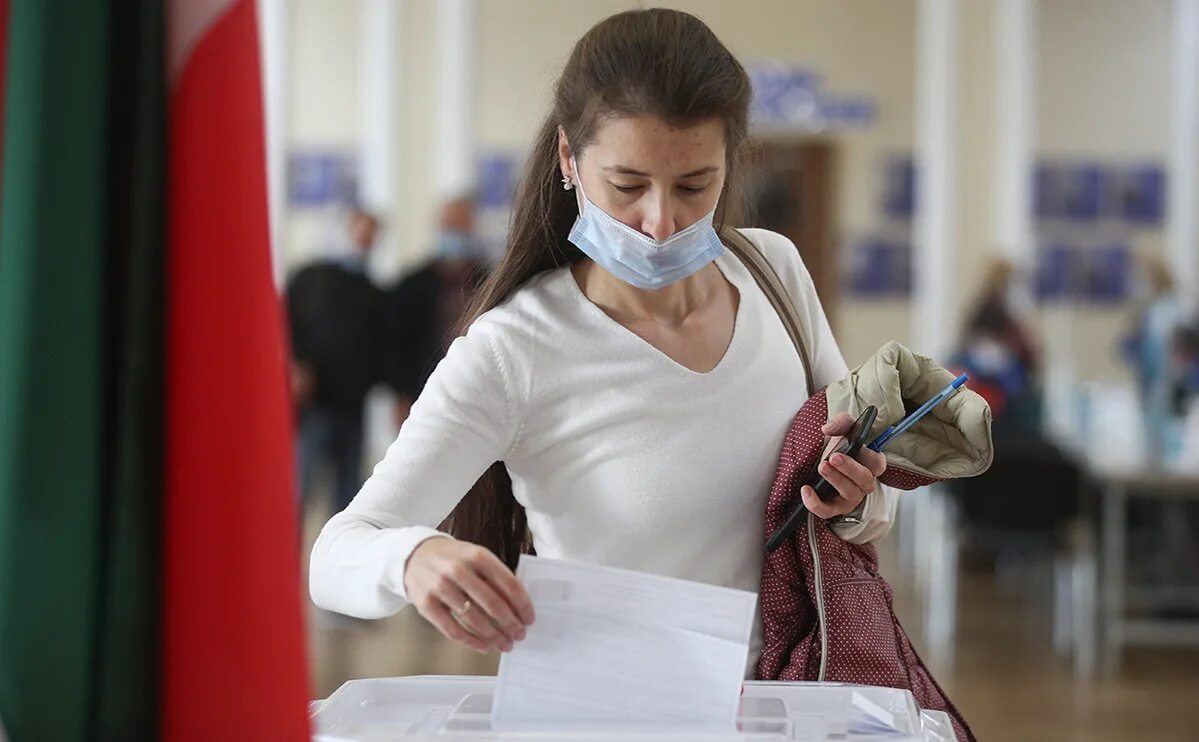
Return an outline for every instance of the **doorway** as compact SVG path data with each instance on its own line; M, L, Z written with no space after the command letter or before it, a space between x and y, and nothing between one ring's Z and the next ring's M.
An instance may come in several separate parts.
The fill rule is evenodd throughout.
M839 286L839 266L835 243L835 147L831 142L804 138L760 139L754 142L755 155L748 179L753 224L779 233L789 238L796 246L813 279L818 294L829 320L834 326Z

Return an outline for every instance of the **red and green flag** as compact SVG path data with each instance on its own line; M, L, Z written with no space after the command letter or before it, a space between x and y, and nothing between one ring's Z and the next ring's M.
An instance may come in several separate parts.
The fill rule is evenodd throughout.
M89 0L0 0L3 133L0 186L0 726L12 741L103 739L305 739L307 694L281 308L271 277L257 32L253 0L184 0L172 3Z
M274 289L270 259L265 145L254 0L208 0L173 7L169 117L169 217L167 373L164 666L163 730L165 739L301 739L307 735L306 708L307 687L300 610L296 502L292 481L291 424L281 303Z
M4 137L0 213L0 721L13 741L79 739L92 728L104 594L105 517L111 490L107 419L112 373L108 366L106 337L113 314L106 285L106 220L109 48L103 4L80 1L67 14L63 3L16 2L8 7Z

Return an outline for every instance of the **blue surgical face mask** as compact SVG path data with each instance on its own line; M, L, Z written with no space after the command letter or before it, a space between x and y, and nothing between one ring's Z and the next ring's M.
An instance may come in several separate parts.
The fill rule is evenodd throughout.
M584 193L576 162L572 159L572 166L583 204L578 217L568 237L569 241L600 266L619 279L637 288L650 290L663 288L694 274L720 256L724 247L713 227L715 208L696 222L662 241L647 236L619 221L595 205Z
M460 231L444 230L439 234L435 247L435 256L441 259L452 260L466 260L474 258L476 252L473 238L469 235Z

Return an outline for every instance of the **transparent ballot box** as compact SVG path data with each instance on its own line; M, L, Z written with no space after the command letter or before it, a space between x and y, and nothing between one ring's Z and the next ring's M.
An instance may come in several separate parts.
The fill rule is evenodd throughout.
M594 742L600 740L692 740L696 742L731 742L793 740L820 742L827 740L863 741L874 740L925 742L950 742L956 739L946 714L919 710L908 690L824 683L747 682L735 728L649 727L643 725L599 728L580 723L521 731L494 730L491 725L492 677L416 676L349 681L324 701L313 702L311 712L313 738L318 742L379 742L425 740L473 742L482 741L550 740Z

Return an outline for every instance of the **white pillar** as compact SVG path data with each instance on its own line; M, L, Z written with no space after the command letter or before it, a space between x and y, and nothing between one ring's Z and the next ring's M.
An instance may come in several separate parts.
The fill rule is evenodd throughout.
M400 236L407 232L396 207L400 202L399 156L403 119L399 114L401 72L399 47L403 0L359 0L360 17L358 75L359 87L359 116L357 195L360 206L379 217L381 225L368 267L372 278L381 285L391 284L403 269ZM385 387L375 387L368 396L365 405L365 460L368 465L381 459L398 432L394 422L395 396Z
M437 0L435 13L437 66L436 147L434 162L434 183L438 197L443 199L463 192L474 186L474 168L472 103L474 98L474 0Z
M956 241L955 197L956 107L956 0L919 0L917 8L916 89L916 145L917 212L915 216L913 324L915 350L942 360L952 347L954 312L954 245Z
M1195 212L1199 205L1199 78L1199 0L1175 0L1173 76L1172 146L1166 199L1168 260L1179 285L1184 291L1193 292L1199 288L1199 239Z
M259 32L263 87L270 243L274 279L277 287L282 287L286 272L285 240L285 217L287 202L286 166L288 127L288 62L290 29L287 0L258 0Z
M960 529L954 501L942 485L927 487L927 535L929 539L924 599L924 633L929 653L929 660L939 673L949 671L954 665L957 609L958 556L959 546L957 535Z
M1035 249L1032 221L1031 185L1035 154L1035 73L1036 49L1034 0L999 0L995 5L995 163L996 183L992 242L1016 265L1030 269L1034 263Z
M954 187L956 140L956 53L956 0L918 0L916 46L916 206L914 229L912 333L914 350L943 361L952 347L955 312L953 249L956 231ZM934 493L927 488L912 496L916 538L912 558L918 583L926 597L930 594L928 581L934 576L929 568L941 555L930 535L937 526ZM945 628L930 615L925 616L926 636L938 636Z
M362 207L380 216L382 224L371 267L378 278L391 278L400 268L398 236L402 231L396 223L395 206L398 202L397 185L397 143L400 138L401 117L397 115L400 76L398 46L399 17L402 11L402 0L361 0L360 61L360 124L358 169L358 197Z

